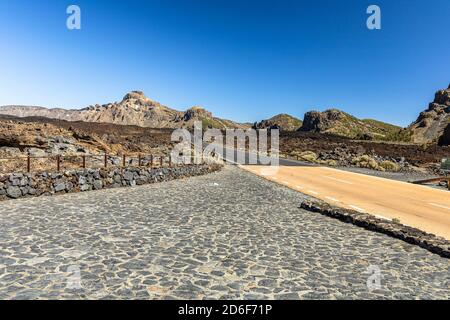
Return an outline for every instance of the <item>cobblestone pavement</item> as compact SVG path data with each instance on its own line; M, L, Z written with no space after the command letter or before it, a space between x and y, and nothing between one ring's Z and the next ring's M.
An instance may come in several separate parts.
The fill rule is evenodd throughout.
M0 209L0 299L37 299L85 299L171 299L263 299L283 299L424 298L450 299L450 261L418 247L329 218L298 209L299 204L305 196L292 190L279 186L234 167L227 166L222 172L190 179L137 187L3 202Z

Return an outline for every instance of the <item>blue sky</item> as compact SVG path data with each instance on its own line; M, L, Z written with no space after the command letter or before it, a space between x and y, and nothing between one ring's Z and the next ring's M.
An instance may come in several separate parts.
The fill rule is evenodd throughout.
M182 110L194 105L202 105L218 116L244 122L259 120L283 112L302 118L305 112L312 109L320 110L336 107L362 118L373 118L402 125L411 123L432 99L435 91L450 84L450 36L449 32L450 0L372 0L311 0L307 1L221 0L108 1L104 0L16 0L12 1L0 0L0 105L19 104L71 108L80 108L91 104L118 101L130 90L143 90L147 96L171 107ZM70 32L66 27L66 7L71 4L80 5L82 12L82 30ZM382 30L371 31L366 28L366 8L371 4L380 5L382 12Z

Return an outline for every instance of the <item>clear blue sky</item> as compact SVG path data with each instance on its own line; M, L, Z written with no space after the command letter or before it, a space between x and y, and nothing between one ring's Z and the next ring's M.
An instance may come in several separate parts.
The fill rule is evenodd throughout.
M435 91L450 84L450 0L343 0L275 1L253 0L163 0L159 1L51 0L0 0L0 105L17 104L72 108L84 107L91 104L118 101L130 90L142 90L151 98L171 107L181 110L193 105L202 105L218 116L235 120L251 122L284 112L302 118L305 112L312 109L323 110L330 107L336 107L360 117L374 118L402 125L411 123L432 99ZM66 7L71 4L80 5L82 12L82 28L79 32L66 30ZM366 27L366 8L371 4L380 5L382 12L382 31L369 31Z

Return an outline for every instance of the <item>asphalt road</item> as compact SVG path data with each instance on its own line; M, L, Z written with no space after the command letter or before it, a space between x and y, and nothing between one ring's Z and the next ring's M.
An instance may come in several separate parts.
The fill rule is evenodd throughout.
M273 181L332 204L358 211L372 214L385 219L398 219L402 223L443 237L450 240L450 192L393 180L376 177L324 167L285 166L281 165L278 169L268 173L264 166L243 166L244 169Z
M311 196L338 206L375 215L381 218L390 220L397 219L402 223L445 238L450 240L450 192L393 180L318 166L288 159L279 159L279 167L271 168L260 164L268 164L269 157L262 157L263 161L249 166L249 153L242 150L235 150L228 154L224 153L224 158L231 163L240 157L246 161L239 161L240 164L244 163L243 168L253 173Z

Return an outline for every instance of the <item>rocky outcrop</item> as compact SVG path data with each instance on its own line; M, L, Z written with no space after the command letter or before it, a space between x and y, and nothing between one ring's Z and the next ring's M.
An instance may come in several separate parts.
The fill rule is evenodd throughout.
M379 121L368 119L359 119L355 117L337 109L330 109L323 112L315 111L307 112L304 117L303 123L299 131L310 132L333 134L339 136L355 139L364 140L381 140L400 141L409 140L408 136L403 134L400 127Z
M189 165L166 168L145 168L141 167L115 168L87 169L66 171L62 173L53 172L33 173L21 174L23 173L14 173L0 176L0 200L15 199L25 197L29 197L69 193L120 187L133 186L166 181L188 177L202 175L220 170L221 166L217 164L204 164L200 165Z
M409 126L409 128L412 134L413 141L417 143L426 143L442 141L449 141L444 137L443 137L445 130L450 124L450 84L447 89L436 92L434 101L430 103L428 109L422 112L414 123Z
M302 121L301 120L287 114L280 114L266 120L262 120L261 122L255 122L253 126L254 129L278 129L281 131L295 131L299 129L302 125Z
M212 113L208 111L203 108L196 106L194 106L186 111L183 117L183 121L190 122L188 121L197 120L201 120L205 118L213 118L213 117Z
M310 211L319 213L326 216L338 219L344 222L353 224L369 230L385 234L390 236L421 247L446 258L450 258L450 241L425 232L412 227L406 226L399 223L388 220L381 219L369 214L357 212L355 211L339 208L317 200L318 201L305 201L299 206L303 209Z
M303 123L299 131L315 132L324 133L332 129L341 121L345 118L345 114L341 111L336 109L331 109L324 112L314 111L307 112L304 117Z
M194 107L185 112L175 110L161 104L146 97L142 91L132 91L124 96L123 101L100 105L96 104L80 110L50 109L39 107L17 106L8 106L0 107L0 114L21 117L41 117L71 121L81 121L88 122L109 123L123 125L134 125L143 127L160 128L179 128L192 127L196 115L200 121L206 121L211 126L221 128L241 128L246 126L231 121L214 118L211 113L198 107Z
M439 145L442 146L450 146L450 125L449 123L445 129L444 129L443 133L439 139Z

